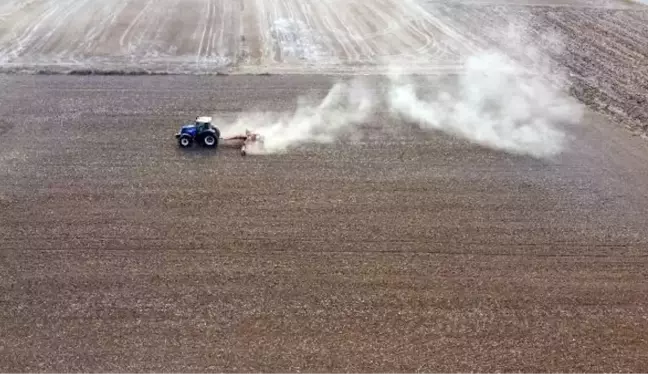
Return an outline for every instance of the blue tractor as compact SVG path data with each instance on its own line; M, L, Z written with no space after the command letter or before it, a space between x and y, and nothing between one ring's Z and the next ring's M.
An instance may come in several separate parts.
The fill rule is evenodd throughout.
M212 148L216 148L218 145L220 137L220 130L212 124L212 117L200 117L196 117L195 122L182 126L179 132L174 135L178 141L179 146L183 148L188 148L195 142L205 147Z

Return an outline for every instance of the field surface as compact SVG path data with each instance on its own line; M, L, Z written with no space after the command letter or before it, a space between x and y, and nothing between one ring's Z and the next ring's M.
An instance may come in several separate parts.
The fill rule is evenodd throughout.
M11 0L0 7L0 43L7 66L28 66L54 69L69 66L90 66L98 68L144 68L177 72L213 72L223 68L305 69L311 67L334 69L341 64L353 66L374 63L379 59L391 58L412 63L412 59L443 65L455 63L462 46L457 34L441 20L426 12L420 3L410 0L343 1L337 0L189 0L167 0L157 1L127 0L97 1Z
M0 74L0 370L5 372L64 371L348 371L365 372L414 371L637 372L648 368L648 230L648 153L643 138L621 130L625 126L642 133L648 124L648 7L637 2L598 0L369 0L5 0L0 3L0 72L38 75ZM549 161L502 153L436 132L423 132L379 109L361 127L367 137L355 144L336 143L298 148L284 154L242 157L235 151L179 150L173 137L180 124L202 113L230 121L244 111L293 111L298 95L326 96L336 76L382 73L391 66L445 78L426 88L430 91L498 92L499 84L457 83L470 63L479 62L495 49L554 82L569 83L571 94L596 111L587 111L579 126L569 127L571 141L564 153ZM164 76L113 76L141 72L181 74ZM516 99L520 86L497 100ZM93 71L112 76L81 76Z
M620 0L527 0L523 1L491 0L362 0L105 0L6 0L0 6L0 72L68 73L92 70L117 73L136 72L199 74L319 73L330 74L348 74L381 73L394 66L425 74L463 73L466 59L493 48L503 51L533 69L557 71L574 85L573 94L584 102L634 130L646 131L648 116L648 7L639 2Z
M586 46L614 48L608 43L620 43L631 48L644 45L648 32L645 24L648 7L627 1L592 0L572 1L545 0L517 2L498 1L352 0L112 0L105 1L74 0L6 0L0 7L0 62L4 69L26 69L56 71L84 68L129 70L142 69L159 72L311 72L315 71L336 72L362 71L389 63L431 71L457 71L464 57L479 50L480 44L473 39L494 26L503 27L493 16L507 15L509 22L519 23L520 9L532 9L541 27L561 29L571 35L569 28L562 25L566 20L577 18L586 25L573 25L584 31ZM587 27L599 15L606 19L590 33ZM606 41L596 38L602 26L607 30ZM570 8L566 18L554 14Z
M639 371L647 366L648 234L646 230L648 163L639 138L620 133L596 115L588 113L567 153L549 162L487 150L450 137L406 131L387 137L376 135L351 148L335 144L301 148L285 154L241 158L235 151L180 151L172 136L179 123L199 112L227 116L245 109L291 110L296 96L308 91L324 95L331 83L328 77L125 77L2 76L0 104L0 305L0 370L7 371L496 371ZM385 125L393 121L379 112L371 122Z

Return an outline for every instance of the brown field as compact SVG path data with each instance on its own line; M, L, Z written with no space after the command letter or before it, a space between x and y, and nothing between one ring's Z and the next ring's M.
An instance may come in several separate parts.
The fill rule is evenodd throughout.
M324 95L330 84L329 77L122 77L6 76L1 78L0 197L0 269L1 371L640 371L648 365L646 332L648 233L645 229L647 158L641 142L589 112L566 153L549 162L482 149L456 139L404 130L390 137L375 136L352 148L334 144L300 148L285 154L241 158L236 151L180 151L171 136L179 123L198 113L218 113L224 116L252 108L290 110L297 95L312 90ZM380 112L372 122L399 126Z
M648 118L648 7L635 2L598 0L451 1L233 0L7 0L0 3L0 71L48 74L0 76L0 372L83 371L351 371L364 372L413 371L636 372L648 368L648 230L648 154L644 140L618 128L646 129ZM571 94L598 112L588 110L579 126L569 127L571 141L563 154L548 161L486 149L444 134L421 132L379 110L361 127L367 137L353 145L341 142L299 147L287 153L241 158L236 151L179 150L172 136L180 124L202 113L232 121L241 111L292 111L300 94L325 95L339 75L377 73L394 63L415 72L448 76L428 91L453 90L468 58L494 48L558 82L569 82ZM81 76L52 74L89 69L117 74L133 70L187 75L155 76ZM223 71L231 76L196 76Z

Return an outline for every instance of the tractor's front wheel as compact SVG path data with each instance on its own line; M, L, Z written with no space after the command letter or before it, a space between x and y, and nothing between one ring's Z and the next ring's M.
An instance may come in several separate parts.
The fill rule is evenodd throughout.
M192 142L192 139L188 136L181 136L178 141L180 147L185 148L190 147Z

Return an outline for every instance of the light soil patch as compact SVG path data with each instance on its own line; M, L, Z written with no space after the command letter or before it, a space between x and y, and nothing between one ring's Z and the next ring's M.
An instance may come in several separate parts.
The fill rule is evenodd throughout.
M389 61L446 69L457 64L461 55L470 52L470 44L442 20L425 11L417 1L377 0L372 2L329 0L188 0L119 0L107 2L63 0L13 0L0 6L0 41L2 66L6 69L33 68L57 70L63 68L129 69L134 67L166 72L213 72L226 68L254 71L260 69L325 69L369 67Z

